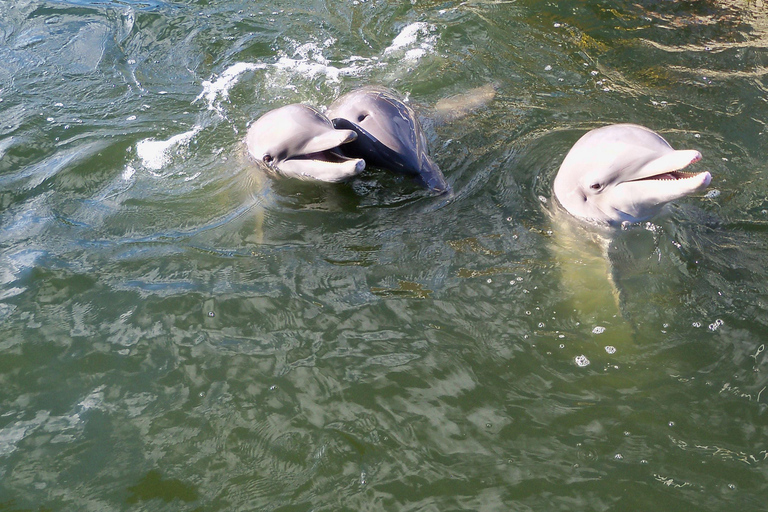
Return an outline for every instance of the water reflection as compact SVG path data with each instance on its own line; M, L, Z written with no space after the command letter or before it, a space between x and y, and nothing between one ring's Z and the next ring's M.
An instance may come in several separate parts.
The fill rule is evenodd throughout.
M762 3L480 2L439 4L210 2L83 2L6 3L0 6L0 207L0 318L5 332L0 344L0 501L11 509L33 508L300 509L635 509L760 510L765 492L760 414L765 411L765 225L763 35ZM593 126L630 121L651 126L676 145L700 149L718 194L679 201L654 222L618 234L608 259L594 260L606 280L599 296L569 283L548 209L551 179L571 144ZM298 102L327 105L342 93L369 82L394 87L421 113L432 154L457 193L451 202L437 202L407 182L372 173L346 185L331 187L265 180L242 157L242 139L250 121L279 104ZM494 100L458 120L440 121L430 113L440 101L488 84L494 85ZM158 168L139 147L165 141Z

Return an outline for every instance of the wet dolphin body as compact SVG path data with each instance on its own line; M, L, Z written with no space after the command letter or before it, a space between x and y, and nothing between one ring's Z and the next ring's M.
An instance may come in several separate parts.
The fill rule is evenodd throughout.
M558 201L570 214L578 218L597 223L614 225L626 222L639 222L651 218L667 203L705 188L710 184L711 176L709 172L691 173L681 170L702 158L697 150L675 150L658 134L642 126L630 124L616 124L594 129L580 138L566 156L554 181L553 188Z
M365 159L367 165L371 165L414 177L424 186L438 193L448 192L450 188L441 171L428 155L426 138L419 122L413 110L402 102L392 90L379 87L365 87L344 95L331 104L326 113L337 129L348 129L357 133L357 139L338 148L345 156Z
M271 111L265 114L252 124L247 133L245 141L249 154L271 171L281 175L294 178L332 182L339 182L359 174L365 167L365 162L359 158L350 158L339 155L337 148L353 141L358 137L354 130L336 129L327 117L312 107L301 104L292 104Z

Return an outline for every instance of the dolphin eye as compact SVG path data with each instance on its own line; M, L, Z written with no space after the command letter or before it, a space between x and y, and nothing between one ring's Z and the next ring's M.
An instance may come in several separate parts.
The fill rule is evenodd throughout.
M589 187L593 190L600 190L601 188L601 184L599 183L594 183Z
M363 122L361 121L365 120L368 116L367 112L366 114L360 114L358 117L358 122Z
M273 161L273 157L271 155L267 154L265 154L262 158L263 162L268 164L272 162Z

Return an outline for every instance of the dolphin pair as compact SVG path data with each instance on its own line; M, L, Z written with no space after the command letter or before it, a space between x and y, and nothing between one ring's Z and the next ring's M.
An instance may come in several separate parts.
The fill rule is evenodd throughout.
M642 126L631 124L616 124L595 129L582 136L572 147L562 163L553 184L553 191L560 205L572 215L580 219L597 224L617 225L626 222L633 223L651 219L667 203L706 188L711 180L710 172L691 173L681 170L703 158L697 150L675 150L658 134Z
M428 155L425 136L415 113L390 90L378 87L366 87L347 94L335 101L324 115L315 108L299 104L288 105L269 112L253 123L246 136L246 145L251 156L270 170L284 176L330 182L344 181L362 172L367 164L415 177L418 182L433 191L440 193L448 191L449 187L440 170Z

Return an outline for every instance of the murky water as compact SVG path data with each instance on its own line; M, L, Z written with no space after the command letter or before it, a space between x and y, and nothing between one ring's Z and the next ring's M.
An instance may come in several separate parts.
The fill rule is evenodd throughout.
M0 451L0 510L584 510L764 510L768 491L768 282L768 190L766 160L768 6L760 2L532 2L342 2L34 0L0 3ZM259 174L245 156L242 141L249 122L273 108L297 101L325 107L344 92L371 82L396 88L422 116L433 157L456 192L450 202L373 168L348 185L277 182ZM548 216L551 180L569 146L591 127L615 122L637 122L661 132L675 147L701 150L714 179L708 193L678 201L653 222L615 233L610 262L616 288L608 283L606 260ZM433 110L438 101L490 83L497 97L460 120L440 120Z

